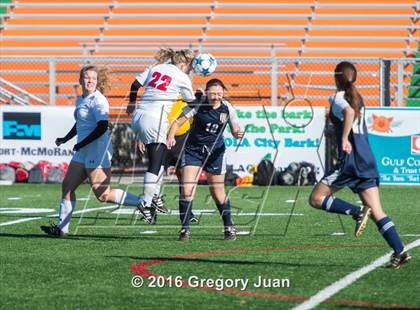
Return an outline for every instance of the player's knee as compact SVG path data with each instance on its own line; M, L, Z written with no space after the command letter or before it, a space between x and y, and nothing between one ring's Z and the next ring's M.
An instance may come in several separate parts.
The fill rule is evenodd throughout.
M67 182L63 181L62 186L62 192L63 196L66 195L70 194L74 191L71 186L69 182Z
M314 193L312 193L309 198L309 205L314 208L321 208L324 197L322 195L318 195Z
M193 198L193 194L192 191L185 191L180 195L180 199L186 201L192 201L194 197Z
M181 194L181 199L190 201L193 200L194 196L194 193L193 188L184 188Z
M182 195L181 198L181 200L187 201L191 201L193 200L193 196L191 195Z
M108 193L103 193L101 194L95 194L98 201L103 202L107 202L108 200Z
M107 202L109 201L109 197L110 191L108 190L102 190L99 188L93 188L94 193L96 197L99 202Z

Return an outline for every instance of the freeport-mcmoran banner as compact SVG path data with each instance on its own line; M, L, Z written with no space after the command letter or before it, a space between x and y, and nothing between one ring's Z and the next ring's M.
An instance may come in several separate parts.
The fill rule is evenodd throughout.
M74 124L74 116L73 118L74 107L31 106L16 106L0 105L0 118L1 122L0 131L0 162L5 163L12 161L22 162L29 161L36 163L40 160L47 160L53 163L69 162L73 154L72 149L75 143L75 138L57 148L54 141L58 137L62 137L71 129Z

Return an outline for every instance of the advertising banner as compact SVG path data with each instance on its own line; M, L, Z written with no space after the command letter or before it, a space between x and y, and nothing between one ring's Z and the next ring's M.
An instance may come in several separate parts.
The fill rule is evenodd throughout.
M369 141L376 159L380 176L381 184L411 184L420 185L420 108L368 108L366 111L366 117L369 133Z
M57 137L62 137L71 129L74 124L73 112L75 107L30 106L16 106L0 105L0 162L5 163L12 161L22 162L29 161L36 163L40 160L46 160L55 163L68 162L71 158L73 153L72 149L75 143L75 138L60 147L56 147L54 142Z
M276 168L285 168L292 162L298 162L305 161L314 165L317 172L317 179L323 176L324 172L325 150L324 139L322 138L325 122L325 108L304 106L300 107L289 107L285 113L282 107L254 107L235 106L241 127L245 131L245 135L241 143L229 134L225 133L225 144L227 147L227 164L233 165L234 172L240 175L250 175L249 171L253 165L257 165L262 159L267 158L274 162Z

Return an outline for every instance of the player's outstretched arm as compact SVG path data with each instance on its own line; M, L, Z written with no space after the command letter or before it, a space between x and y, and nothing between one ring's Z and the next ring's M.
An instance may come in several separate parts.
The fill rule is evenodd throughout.
M230 127L231 131L231 132L234 137L238 139L242 139L244 135L244 132L239 125L234 125Z
M204 91L202 88L198 88L194 94L195 98L196 99L192 100L185 99L185 101L189 107L193 108L199 105L205 101Z
M241 128L239 124L239 121L236 112L235 108L227 101L224 101L224 102L227 106L229 110L229 125L233 136L238 139L242 139L244 135L244 131Z
M146 151L146 147L144 143L140 140L137 140L137 146L139 151L143 156L145 152Z
M101 136L108 130L108 121L106 120L101 120L97 122L97 125L93 131L84 139L80 142L75 145L73 149L75 151L77 151L83 147L89 144L100 137Z
M71 139L75 136L77 135L76 123L75 123L71 130L67 133L65 137L61 137L56 139L55 142L56 145L59 146L65 143Z
M136 102L138 90L143 86L138 82L137 78L131 85L130 89L129 102L126 108L126 111L128 115L131 115L134 111L136 107Z
M168 132L167 139L167 148L170 149L176 144L175 137L177 130L189 119L183 114L182 114L172 123Z

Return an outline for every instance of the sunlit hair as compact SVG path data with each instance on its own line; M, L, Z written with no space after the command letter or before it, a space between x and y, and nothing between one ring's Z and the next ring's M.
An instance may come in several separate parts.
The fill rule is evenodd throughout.
M360 109L364 106L363 99L357 90L354 84L357 78L357 72L356 68L352 63L344 61L339 63L336 67L334 73L337 89L340 91L344 91L345 93L344 97L349 103L352 108L355 112L356 117L359 118L360 116Z
M158 52L154 57L158 64L169 62L175 65L182 64L180 63L184 63L187 65L191 68L196 53L193 51L189 49L185 49L179 50L176 51L170 48L161 48Z
M93 71L97 73L97 90L99 90L102 94L106 94L107 93L111 90L112 85L111 76L111 70L105 67L100 67L92 65L89 65L84 67L80 70L80 74L79 79L81 84L85 73L88 71Z

